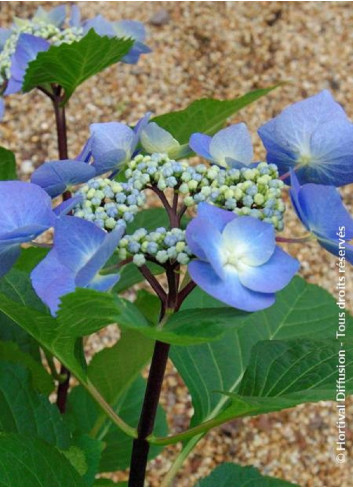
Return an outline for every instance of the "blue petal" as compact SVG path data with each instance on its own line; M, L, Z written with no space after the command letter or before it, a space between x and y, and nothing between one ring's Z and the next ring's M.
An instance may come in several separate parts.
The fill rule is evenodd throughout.
M200 133L193 133L189 141L189 145L192 150L199 155L205 158L206 159L211 160L212 158L209 150L210 144L212 138L210 136Z
M46 40L32 35L23 33L19 37L16 48L16 50L11 59L11 77L4 93L4 95L9 95L18 91L22 88L23 79L27 68L30 61L34 60L37 56L39 52L45 51L49 49L50 45Z
M323 185L307 184L300 188L297 201L300 209L300 213L299 217L304 216L304 223L316 236L337 239L336 233L339 231L339 226L345 226L346 232L346 239L349 240L353 238L353 220L349 213L344 206L340 195L336 188Z
M3 49L5 44L7 40L10 36L12 31L10 29L0 28L0 51Z
M299 181L305 183L307 182L328 185L339 186L348 184L353 182L353 124L345 120L334 120L323 124L311 135L310 145L311 163L303 167L298 169L297 173Z
M31 274L31 279L33 287L37 294L41 299L50 309L52 315L55 316L60 304L60 297L74 291L76 287L74 279L74 275L59 259L56 250L52 249L48 254L34 269Z
M345 243L343 248L341 247L340 249L339 244L338 237L335 238L337 239L319 239L318 241L321 246L325 249L332 254L336 256L340 256L340 251L342 257L342 251L340 250L344 249L344 257L349 263L353 265L353 247L350 243Z
M269 261L260 266L243 266L238 270L240 282L246 287L254 291L265 293L274 293L284 288L290 281L298 270L300 266L299 262L286 253L280 248L277 246Z
M54 246L59 260L75 274L87 264L100 248L107 234L107 233L94 224L79 218L68 216L63 216L55 223Z
M36 225L46 229L52 227L56 218L51 207L51 200L47 193L38 186L30 183L15 181L0 182L0 194L1 198L0 215L0 237L6 233L12 232L19 228ZM30 239L34 239L31 235ZM23 242L27 241L24 238Z
M127 55L126 55L122 58L122 62L129 64L136 64L139 60L140 55L149 53L152 51L149 47L142 43L138 41L135 41L135 42L130 50Z
M124 20L118 21L113 23L114 30L117 37L122 37L131 38L137 41L144 42L146 38L146 30L144 24L140 22L131 20Z
M109 122L107 123L95 123L90 126L91 132L91 150L94 161L93 165L96 170L96 174L98 175L117 168L130 160L138 141L138 139L134 131L124 124L116 122Z
M121 226L110 233L106 234L100 246L91 258L78 273L76 279L76 283L78 287L84 287L91 283L99 283L94 281L94 279L99 271L106 263L116 249L121 238L125 231L125 227Z
M71 6L71 10L69 24L72 27L79 27L81 24L81 14L79 6L74 4L74 5Z
M194 260L189 264L188 269L190 276L199 287L213 297L233 307L246 311L251 312L264 309L269 307L274 303L275 299L274 294L265 294L252 291L242 285L236 273L227 273L225 280L220 279L209 264L198 260Z
M286 173L290 169L301 163L301 159L306 158L310 162L311 152L312 136L316 131L320 131L326 123L334 122L343 123L348 121L346 114L340 105L336 103L331 95L327 90L288 107L279 115L261 127L258 132L267 151L267 161L274 163L278 166L281 174Z
M17 244L31 241L44 232L48 229L46 225L34 224L22 226L17 228L12 231L5 233L1 234L1 244L8 245Z
M5 110L5 106L4 99L2 98L0 98L0 121L2 121L4 116Z
M220 131L212 137L209 148L212 160L222 167L248 165L252 162L253 155L253 151L251 139L249 131L244 123L241 123L232 125Z
M186 241L191 250L197 257L210 263L213 269L220 278L224 278L224 270L221 250L222 252L222 236L215 226L209 221L200 217L197 217L190 222L186 231Z
M66 5L61 5L56 7L55 7L48 12L41 7L38 8L36 13L33 18L34 19L43 21L48 24L52 24L59 27L64 23L66 15Z
M147 112L137 123L133 129L137 137L139 138L142 130L146 127L149 122L150 119L152 114L151 112Z
M88 288L103 292L110 290L119 280L121 275L117 274L111 274L103 276L98 274L91 280L87 286L87 288Z
M237 218L236 214L230 211L222 209L214 205L210 204L206 202L203 202L198 205L197 209L197 213L198 217L202 217L202 218L206 219L213 224L213 225L219 232L223 232L223 230L227 224Z
M223 247L229 250L233 250L234 254L245 264L251 266L258 266L267 262L275 251L275 232L272 224L264 222L252 217L242 216L227 224L224 229L222 234L223 240Z
M224 210L205 202L203 202L198 205L197 212L197 217L192 220L188 225L186 231L186 240L188 245L196 256L202 259L206 259L206 255L200 243L200 239L197 232L199 225L197 224L199 220L206 223L211 226L215 233L221 234L226 224L237 218L235 214L229 211Z
M21 250L20 246L16 245L8 245L10 246L5 245L5 246L0 244L0 277L6 274L10 270L17 260L20 254Z
M153 122L146 124L142 129L140 133L140 141L142 146L147 152L151 154L156 153L165 153L172 157L178 154L180 150L180 144L170 133Z
M83 161L83 162L88 163L90 160L92 155L91 148L91 138L89 138L86 142L80 153L77 157L76 160Z
M112 37L116 35L114 29L113 24L106 20L103 16L99 15L94 18L86 21L85 21L83 25L84 33L86 33L91 29L93 28L98 35L103 36L108 36Z
M78 194L71 198L64 201L56 207L53 210L56 216L60 217L66 215L71 212L72 209L77 205L83 201L83 196L82 194Z
M87 182L89 180L95 176L95 169L91 166L81 161L73 160L60 160L47 162L40 166L32 175L31 182L40 186L53 198L63 193L69 186Z

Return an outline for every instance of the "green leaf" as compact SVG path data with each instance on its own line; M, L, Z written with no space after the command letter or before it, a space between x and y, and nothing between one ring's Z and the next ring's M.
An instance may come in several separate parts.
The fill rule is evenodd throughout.
M106 471L125 470L129 465L131 456L132 444L132 439L123 433L109 422L109 428L103 440L107 445L102 455L100 466L100 470L106 472ZM142 402L146 387L146 382L142 377L138 377L116 406L114 407L123 419L133 426L137 426L141 412ZM166 416L163 410L159 405L157 412L156 421L154 429L154 433L158 436L165 436L167 432ZM160 452L163 447L152 446L149 455L149 459L155 458Z
M82 477L84 485L91 486L94 484L96 474L98 473L101 454L103 449L103 442L92 438L87 435L81 435L73 439L73 445L64 454Z
M83 355L81 337L88 335L96 331L88 322L82 321L74 324L68 323L65 328L61 327L58 321L49 314L44 306L36 296L33 290L28 275L25 273L17 270L13 270L0 281L0 311L8 318L22 328L34 338L39 344L50 352L57 358L82 382L86 381L85 363Z
M264 89L260 89L250 92L243 96L228 100L219 100L206 98L194 101L187 108L155 117L153 121L171 133L178 142L183 146L187 145L192 134L198 132L210 135L213 135L225 125L227 119L244 107L270 92L279 85Z
M231 463L224 463L211 472L211 474L197 482L196 487L300 487L287 481L267 476L265 476L260 473L258 469L250 466L242 466Z
M105 444L100 463L100 471L106 471L125 470L129 465L132 446L132 439L119 430L108 420L105 417L102 422L101 414L99 408L82 387L78 386L73 389L69 396L68 403L67 418L72 426L78 427L82 433L93 432L94 436ZM136 377L132 384L127 384L127 390L122 391L112 404L115 411L128 423L136 426L138 422L144 393L146 386L146 381L140 377ZM158 410L155 429L155 433L162 437L167 433L165 414L159 406ZM151 446L150 458L154 458L160 451L162 447L155 446Z
M10 272L0 279L0 293L5 293L9 298L18 303L24 305L28 305L40 310L45 310L45 308L34 292L27 275L13 268ZM19 327L17 323L4 313L0 312L0 339L3 341L11 341L16 343L22 351L30 354L35 359L40 361L40 357L38 344L29 333Z
M123 329L135 330L146 337L176 345L192 345L212 341L220 337L230 328L241 326L246 314L230 308L198 310L188 311L188 313L180 312L173 315L161 329L157 326L151 326L135 305L128 301L120 299L109 294L86 289L78 289L76 292L63 297L58 316L58 320L62 330L73 329L79 329L81 324L85 323L87 329L94 331L112 323L116 323Z
M145 209L137 213L133 221L128 225L127 230L127 234L131 234L137 230L141 228L145 228L149 231L152 231L159 227L169 227L169 221L167 213L165 209L161 207L157 207L155 208Z
M85 485L82 479L64 455L55 448L39 439L27 436L16 434L0 434L0 485L4 487L80 487Z
M137 425L146 383L140 376L141 371L151 358L153 350L154 342L134 331L124 331L120 340L111 348L106 348L95 355L88 367L88 376L97 389L105 399L123 419L131 425ZM117 430L88 395L81 387L75 387L69 395L66 418L72 427L82 433L91 433L100 440L104 442L105 446L102 456L100 471L125 469L128 465L131 452L131 439L119 430ZM162 410L159 410L157 426L157 432L165 435L165 416ZM157 455L158 450L153 449L151 456Z
M195 413L191 425L196 425L222 412L229 398L223 395L222 391L237 392L244 373L249 363L251 350L256 343L263 340L315 339L322 340L335 338L335 331L337 320L337 307L334 299L328 292L317 286L309 284L299 277L295 277L292 281L284 290L277 294L276 303L271 308L248 315L242 327L228 331L220 340L207 344L181 348L172 346L171 358L191 393ZM186 308L203 307L206 303L208 307L224 307L223 304L211 298L197 288L189 297L185 303ZM347 312L346 322L347 331L353 328L353 321Z
M49 250L49 249L45 248L41 248L32 247L26 248L21 250L21 254L15 265L16 269L29 273L30 273L37 264L45 258Z
M117 400L122 394L137 377L143 368L152 357L154 342L151 340L142 336L138 332L132 331L124 331L121 338L113 347L102 350L95 355L89 365L88 370L88 375L90 379L105 399L110 404L115 404Z
M137 291L137 297L134 303L140 311L149 322L150 324L154 325L158 324L160 315L161 305L159 298L155 295L151 293L144 289L142 289Z
M54 389L54 385L53 380L41 363L33 359L31 355L22 351L17 344L9 341L5 342L0 342L0 356L1 360L20 365L26 367L30 371L32 387L45 395L49 395Z
M16 162L14 153L4 147L0 147L0 181L7 180L17 180L16 166Z
M97 478L94 484L95 487L128 487L128 481L116 482L113 481L113 480L105 478Z
M67 449L70 444L70 438L69 433L63 422L57 407L49 402L47 398L35 392L32 388L28 371L21 366L1 361L0 366L0 431L18 433L41 439L62 449Z
M120 279L113 289L114 292L120 293L128 289L134 285L142 282L145 280L138 268L134 263L130 263L122 268L120 274ZM159 275L165 272L163 268L158 265L153 263L149 263L148 266L153 275Z
M109 66L121 60L130 50L134 42L132 39L102 37L97 34L92 28L81 40L74 42L70 44L64 43L58 46L51 46L48 51L39 53L34 61L30 62L24 78L23 91L27 92L36 87L54 83L62 86L65 90L65 102L69 99L77 87L90 77L100 72Z

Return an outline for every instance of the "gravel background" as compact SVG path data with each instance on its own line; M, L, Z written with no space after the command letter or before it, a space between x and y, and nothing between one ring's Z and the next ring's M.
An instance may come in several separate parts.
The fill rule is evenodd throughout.
M185 107L193 99L206 96L224 98L237 96L250 90L286 80L288 84L239 113L233 121L245 120L251 130L258 157L265 156L255 131L258 127L288 104L326 88L331 90L353 119L353 7L351 2L80 2L85 18L101 13L111 20L131 18L145 22L149 31L149 41L154 53L142 58L137 66L117 65L85 83L71 99L68 110L69 144L71 157L77 154L87 137L89 123L116 120L133 123L148 109L158 114ZM336 433L335 404L326 402L318 405L302 406L283 412L235 422L213 431L203 439L193 454L185 463L176 483L179 487L193 485L196 479L207 474L211 467L225 461L256 465L262 472L287 479L303 486L321 486L350 487L353 482L353 465L349 460L339 467L334 463ZM8 98L5 121L0 126L1 143L16 152L21 176L25 179L37 164L48 158L56 158L53 115L49 103L42 94L34 92L29 95ZM315 246L303 249L292 246L290 251L302 261L302 274L311 281L333 291L336 278L335 259ZM170 365L162 401L169 409L171 422L183 426L189 413L185 411L186 390ZM27 18L39 5L50 6L59 2L0 2L1 27L8 25L14 15ZM150 467L149 484L157 486L169 463L177 454L178 447L166 450ZM286 233L302 233L302 227L289 215ZM343 190L346 203L352 209L351 187ZM352 434L348 428L348 450L352 456ZM352 420L353 406L351 401L347 414ZM352 277L347 289L353 291ZM116 479L124 479L124 474L117 474Z

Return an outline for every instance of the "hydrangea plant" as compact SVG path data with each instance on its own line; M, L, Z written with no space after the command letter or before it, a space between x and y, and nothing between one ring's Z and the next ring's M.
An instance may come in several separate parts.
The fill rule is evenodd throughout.
M31 20L15 20L13 27L1 31L0 73L4 95L38 88L51 99L56 117L58 160L44 162L33 172L30 183L16 180L14 155L2 147L0 151L0 348L3 356L0 365L0 451L2 455L1 485L91 486L113 485L98 474L129 468L129 487L144 486L147 461L165 446L185 442L160 485L171 485L184 460L208 430L237 418L289 408L305 402L335 399L338 357L341 351L352 352L352 317L327 292L297 276L301 262L282 248L282 243L321 246L337 261L340 278L353 261L353 221L336 187L353 182L353 126L341 107L327 90L290 106L258 129L267 153L262 161L254 161L250 132L243 122L226 125L229 117L275 88L260 89L233 100L200 99L181 111L154 117L147 112L137 121L92 122L85 145L77 157L69 159L65 118L66 103L82 81L118 61L134 63L147 51L143 24L128 20L109 22L100 16L83 22L75 5L67 23L65 6L47 12L40 8ZM168 426L159 399L169 357L190 391L194 413L188 429L178 433ZM260 474L256 469L225 463L197 485L202 486L245 485L290 486L295 484ZM84 347L85 338L112 324L118 324L121 337L113 346L99 351L88 363ZM290 203L307 233L292 237L285 227L285 213ZM149 365L147 381L140 374ZM345 373L351 376L349 361Z

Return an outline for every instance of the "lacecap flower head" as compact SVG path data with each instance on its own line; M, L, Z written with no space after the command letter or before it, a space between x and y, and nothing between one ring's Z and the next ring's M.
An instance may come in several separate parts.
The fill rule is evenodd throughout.
M232 212L223 210L207 203L201 203L198 207L198 216L191 221L186 230L186 241L191 250L197 258L189 263L188 270L191 277L198 286L210 295L223 302L233 307L250 312L264 309L272 305L275 300L275 293L287 285L299 268L299 262L286 253L276 245L274 227L253 217L238 217Z
M282 113L262 126L258 132L267 151L267 161L277 165L281 175L287 174L291 169L295 170L300 183L314 183L327 185L340 186L353 182L353 126L343 109L333 98L329 91L325 90L318 94L296 103L284 109Z

